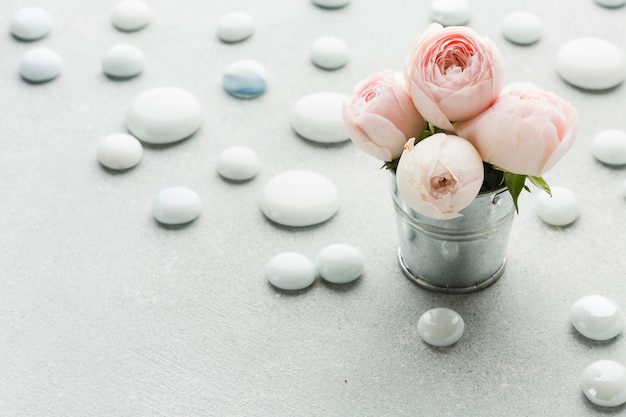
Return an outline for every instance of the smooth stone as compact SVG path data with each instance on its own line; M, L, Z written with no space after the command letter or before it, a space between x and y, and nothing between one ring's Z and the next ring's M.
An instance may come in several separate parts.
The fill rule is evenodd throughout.
M62 60L59 54L54 51L47 48L35 48L26 52L22 57L19 70L21 77L32 82L42 82L49 81L59 76L62 71Z
M273 257L268 263L266 267L265 274L268 281L274 286L280 289L292 291L295 290L301 290L308 287L314 282L316 275L315 267L312 261L303 255L293 252L284 252Z
M256 61L247 59L234 62L227 67L222 77L223 88L234 97L246 99L254 98L264 93L266 89L266 85L267 71L263 65Z
M506 15L502 22L502 33L505 38L511 42L522 45L528 45L539 41L542 35L542 24L539 18L535 15L529 12L523 11L515 11Z
M350 96L344 94L333 92L318 92L304 96L297 101L290 115L290 123L293 129L301 136L309 140L321 143L332 143L343 142L349 140L349 136L345 126L342 113L343 102L350 100Z
M317 39L313 42L310 53L310 59L315 65L323 69L332 70L340 68L346 65L348 61L348 48L346 43L342 39L332 36L325 36Z
M433 21L439 23L444 26L451 26L464 25L469 22L471 15L471 8L469 2L466 0L434 0L431 4L431 17Z
M542 192L536 196L536 210L538 215L544 222L553 226L565 226L574 222L580 216L580 204L578 199L574 192L565 187L559 186L551 186L552 198L549 194Z
M134 137L125 133L116 133L100 138L97 143L97 159L103 165L108 168L116 170L122 170L131 168L138 164L142 158L143 150L141 143Z
M614 165L622 165L626 164L626 132L615 129L611 129L600 132L592 139L591 150L594 157L605 164Z
M626 0L595 0L596 3L602 6L610 8L615 8L620 7L626 5Z
M621 49L611 42L602 39L585 37L572 40L568 42L559 49L556 60L557 73L567 82L577 87L592 90L601 90L614 87L623 82L626 77L626 59Z
M604 407L616 407L626 402L626 368L620 363L610 360L599 360L589 365L583 372L581 380L581 387L585 396L594 404Z
M217 172L223 177L230 180L239 181L244 181L254 178L257 174L260 166L258 156L252 149L241 146L233 146L222 151L219 156L217 162Z
M253 16L248 13L241 11L235 11L222 16L217 25L217 37L224 42L233 43L242 41L252 36L255 29L255 22Z
M313 3L319 7L324 8L332 9L339 8L343 7L349 4L350 0L312 0Z
M123 31L136 31L145 27L149 24L152 17L152 12L150 7L142 1L136 0L124 0L117 3L114 7L112 17L112 22L115 27Z
M18 10L12 17L10 23L10 31L13 36L19 39L29 41L40 39L48 35L52 26L52 21L51 17L47 11L39 7L26 7Z
M176 142L189 137L199 129L203 121L203 114L201 105L197 98L185 90L173 87L159 87L142 93L134 99L126 113L126 126L133 135L143 142L154 144L164 144Z
M336 213L339 207L339 193L335 185L327 178L317 173L303 170L293 170L279 174L270 179L264 187L260 200L260 207L265 216L277 223L288 226L309 226L326 221Z
M461 316L453 310L446 308L434 308L427 311L420 316L418 323L418 333L425 342L431 345L440 347L452 345L460 339L464 332L464 322Z
M153 200L152 211L153 217L161 223L171 225L185 224L194 220L201 214L202 207L200 198L196 192L186 187L172 187L161 190Z
M623 181L621 189L622 195L625 199L626 197L626 180L624 180L624 183Z
M622 311L615 302L607 297L600 295L588 295L577 300L570 308L569 317L570 321L577 331L589 339L601 341L612 339L622 332L624 325L624 317Z
M364 267L365 258L359 248L346 244L331 244L319 251L315 259L315 263L318 274L326 281L337 284L344 284L352 282L362 275Z
M144 71L146 58L143 51L134 45L126 44L119 44L110 48L105 54L102 61L102 68L104 73L112 77L121 78L128 78L133 77Z

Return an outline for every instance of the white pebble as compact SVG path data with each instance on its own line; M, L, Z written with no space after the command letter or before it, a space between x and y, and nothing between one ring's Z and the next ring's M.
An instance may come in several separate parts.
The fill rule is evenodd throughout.
M36 48L28 51L24 54L20 62L20 75L25 79L32 82L43 82L51 80L59 76L62 70L62 60L59 54L54 51L47 48Z
M325 36L317 39L313 42L310 53L310 59L315 65L321 68L331 70L343 67L348 61L348 51L347 44L342 39L332 36Z
M558 186L551 186L552 197L544 192L540 192L536 197L536 211L539 217L546 223L555 226L565 226L574 222L580 216L580 206L579 201L575 193L566 187Z
M610 8L615 8L620 7L626 5L626 0L595 0L596 3L602 6Z
M52 26L52 19L47 11L38 7L26 7L18 10L12 17L10 23L10 32L18 39L30 41L42 38L48 35Z
M508 40L514 43L522 45L526 45L534 43L540 40L542 33L542 24L538 17L529 12L523 11L514 11L505 16L502 22L502 35Z
M241 146L234 146L226 149L221 152L218 158L217 165L217 172L223 177L230 180L239 181L243 181L251 179L256 176L259 170L259 160L257 155L252 149Z
M423 340L430 345L442 347L451 345L455 343L460 339L464 332L464 322L461 316L456 312L447 308L433 308L422 314L418 322L418 333Z
M319 6L319 7L332 9L336 8L340 8L345 6L349 4L350 0L312 0L315 5Z
M329 282L337 284L344 284L352 282L361 276L363 271L365 258L360 249L350 245L344 244L333 244L323 248L316 256L315 262L318 273L323 279Z
M255 24L253 16L248 13L240 11L232 12L225 15L219 20L217 27L217 37L222 41L231 43L243 41L253 35L255 28Z
M581 387L585 396L594 404L604 407L616 407L626 402L626 368L620 363L610 360L601 360L593 363L586 368L583 372L581 380Z
M471 10L469 2L466 0L434 0L431 4L431 17L433 21L439 23L444 26L451 26L464 25L469 22L471 15Z
M126 113L126 126L133 135L143 142L154 144L163 144L172 143L189 137L199 129L204 119L201 105L197 98L185 90L173 87L160 87L144 92L135 98Z
M315 268L313 262L303 255L293 252L284 252L273 257L268 263L266 267L265 274L268 281L274 286L283 290L300 290L308 287L314 282L316 275Z
M610 129L599 132L592 140L591 150L594 157L605 164L614 165L622 165L626 164L626 132L615 129Z
M307 95L298 100L293 109L290 115L290 123L293 129L301 136L309 140L322 143L333 143L347 141L349 137L343 118L342 112L342 108L344 101L350 100L350 96L344 94L332 92L320 92Z
M136 0L122 0L114 6L112 17L112 22L114 26L123 31L135 31L144 28L149 24L152 17L152 12L150 7L142 1Z
M329 179L315 172L300 170L294 170L281 173L269 180L263 189L260 201L261 211L271 220L282 225L302 227L309 226L323 222L332 217L338 210L340 201L337 188Z
M144 70L145 64L145 56L142 50L135 46L128 44L119 44L110 48L103 57L102 64L102 68L104 73L112 77L123 78L133 77L139 74Z
M125 133L116 133L100 138L97 144L97 159L103 165L108 168L116 170L122 170L131 168L138 164L142 158L143 150L141 143L134 137Z
M556 68L558 73L564 80L573 85L580 88L594 90L601 90L614 87L623 82L626 77L626 59L621 49L611 42L596 38L577 38L566 43L559 49L556 60Z
M161 223L171 225L177 225L190 222L197 218L201 213L202 207L200 198L196 192L186 187L170 187L160 191L154 199L152 206L152 216Z
M612 339L622 332L624 325L624 317L622 311L615 302L607 297L600 295L588 295L577 300L570 309L569 316L570 321L576 330L589 339L601 341Z

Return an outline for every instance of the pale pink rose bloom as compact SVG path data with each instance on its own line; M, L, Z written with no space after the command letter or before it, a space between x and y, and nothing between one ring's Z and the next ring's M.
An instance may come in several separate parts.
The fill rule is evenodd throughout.
M553 167L568 151L575 140L578 122L578 113L570 103L556 95L538 88L507 88L490 108L473 118L455 125L455 132L470 141L478 150L484 160L502 169L516 174L540 176Z
M468 27L443 27L438 24L431 24L417 39L411 54L406 73L407 87L416 107L425 119L434 125L448 131L454 130L451 122L467 120L486 109L496 100L502 89L504 81L504 64L500 53L495 44L486 37L482 37Z
M439 133L428 137L414 145L412 139L407 142L396 171L396 181L399 193L406 204L416 212L431 218L440 219L450 219L460 216L459 211L471 204L479 192L483 182L484 174L484 168L482 160L476 149L466 140L457 136Z
M358 148L382 161L391 161L399 157L408 138L415 137L420 137L425 127L425 122L414 106L411 98L406 89L404 80L401 75L389 70L385 70L370 75L356 86L354 96L350 102L344 103L343 110L343 117L350 138Z

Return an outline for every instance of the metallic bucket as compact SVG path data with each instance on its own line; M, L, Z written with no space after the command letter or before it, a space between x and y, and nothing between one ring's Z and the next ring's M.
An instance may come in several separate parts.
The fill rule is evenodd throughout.
M506 261L507 246L515 210L512 198L506 187L487 192L481 192L471 204L460 212L462 216L454 219L446 220L433 219L416 213L405 204L397 189L396 178L392 172L390 178L399 236L399 244L398 257L401 268L405 276L416 284L427 289L447 293L467 293L482 290L495 282L503 274Z

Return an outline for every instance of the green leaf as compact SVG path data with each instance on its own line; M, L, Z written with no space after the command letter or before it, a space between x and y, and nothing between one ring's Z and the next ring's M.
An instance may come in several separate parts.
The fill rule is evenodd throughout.
M547 193L551 196L551 191L549 186L547 182L541 177L532 176L528 176L530 182L538 188L546 192Z
M384 163L380 168L380 169L384 169L393 170L395 171L397 167L399 162L399 158L397 158L389 162L384 162Z
M523 189L529 191L525 183L527 176L520 174L515 174L508 172L504 172L504 181L509 191L512 196L516 211L519 213L519 209L517 200Z

